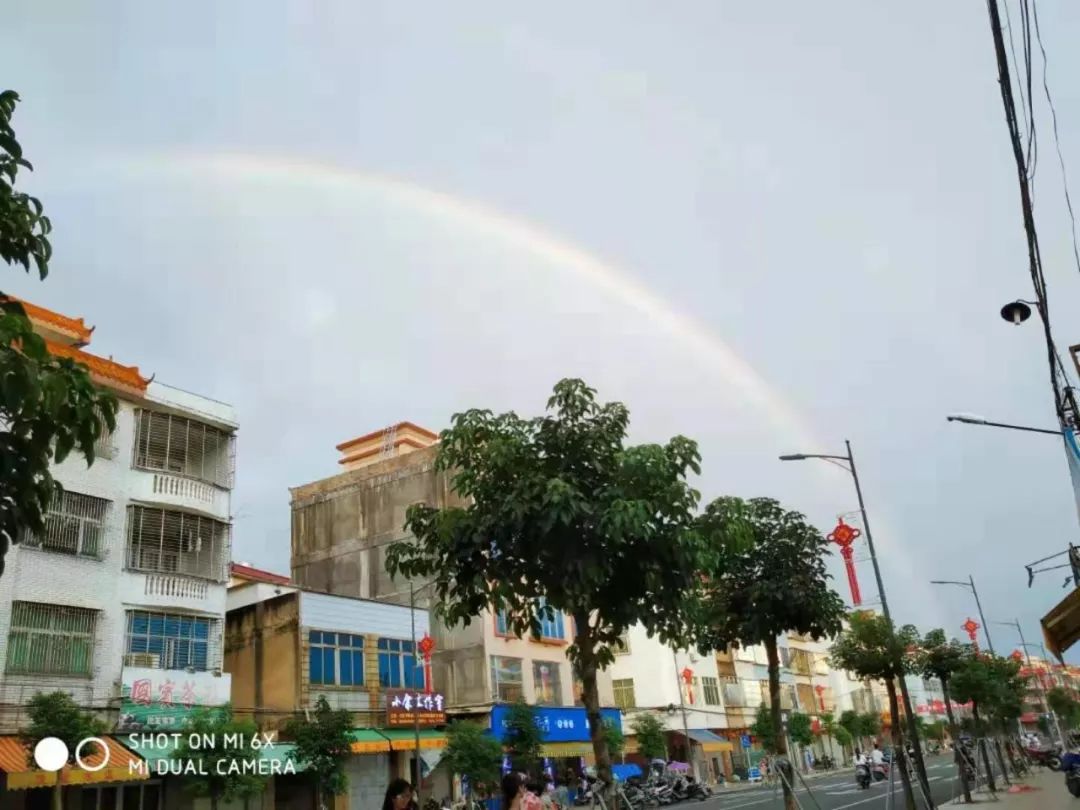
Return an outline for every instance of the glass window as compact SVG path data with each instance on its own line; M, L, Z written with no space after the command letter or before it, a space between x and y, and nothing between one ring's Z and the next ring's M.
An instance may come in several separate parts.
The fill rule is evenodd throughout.
M622 655L629 654L630 650L630 646L628 636L628 630L619 636L619 639L615 646L614 651L614 655Z
M563 615L560 611L552 610L545 610L546 598L540 596L537 600L538 617L540 624L540 635L541 639L560 640L565 640L564 620Z
M538 705L562 705L561 679L561 668L557 662L543 661L533 661L533 674L535 698L534 703Z
M628 710L636 707L636 700L634 690L634 683L632 678L625 679L615 679L612 681L615 705L621 709Z
M510 636L508 622L506 611L499 611L496 616L496 634L503 636Z
M6 672L13 673L92 676L94 640L97 611L88 609L19 601L12 603L11 618L6 659Z
M349 634L313 631L309 632L309 681L313 685L363 686L364 681L363 648L363 637Z
M234 458L233 435L206 424L181 416L140 409L136 413L136 430L133 466L140 469L169 472L194 478L229 490L233 487Z
M178 614L153 613L146 611L128 611L127 618L126 651L128 655L142 654L152 656L154 660L147 659L141 665L165 669L181 669L192 668L198 671L206 671L218 663L209 660L209 642L212 624L216 627L217 620L203 617L195 617Z
M209 518L173 510L130 505L128 512L127 568L140 571L179 574L219 581L226 581L230 528L229 524Z
M377 643L378 651L378 664L380 685L385 688L421 689L425 687L424 667L414 654L414 642L398 639L380 638Z
M491 656L491 679L493 698L498 701L507 702L512 702L523 696L522 659L502 656Z

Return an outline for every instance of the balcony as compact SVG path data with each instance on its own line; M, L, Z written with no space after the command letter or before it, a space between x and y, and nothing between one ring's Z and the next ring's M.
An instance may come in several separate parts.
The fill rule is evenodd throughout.
M180 599L186 601L204 601L208 597L209 583L204 580L193 579L185 577L162 575L147 575L145 579L144 596L151 597L167 597L171 600Z
M224 519L228 519L230 508L230 499L228 491L191 477L167 472L146 470L144 475L135 476L132 485L132 499L137 501L185 508L219 516Z

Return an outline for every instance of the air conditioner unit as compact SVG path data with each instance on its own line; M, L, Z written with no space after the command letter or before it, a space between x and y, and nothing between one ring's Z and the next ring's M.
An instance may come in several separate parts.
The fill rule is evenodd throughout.
M151 668L159 668L159 654L139 653L137 654L126 654L123 659L124 666Z

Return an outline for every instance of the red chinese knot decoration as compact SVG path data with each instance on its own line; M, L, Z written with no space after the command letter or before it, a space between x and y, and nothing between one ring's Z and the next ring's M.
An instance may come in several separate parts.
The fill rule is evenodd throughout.
M1023 662L1023 655L1019 650L1015 650L1011 653L1010 658L1018 662Z
M432 688L431 667L431 655L435 647L435 642L426 632L417 645L417 649L423 657L424 665L425 692L430 693Z
M688 699L689 703L694 704L693 690L692 688L693 680L693 672L688 666L682 670L681 675L687 689Z
M823 695L825 691L825 687L818 685L814 687L814 690L817 694L819 701L819 705L822 712L826 711L825 710L825 705Z
M839 546L842 554L851 592L853 605L857 607L861 605L861 596L853 560L853 550L852 546L855 540L861 536L861 530L847 524L840 518L836 527L826 538Z
M971 618L969 617L961 627L968 635L977 652L978 649L977 632L981 626Z

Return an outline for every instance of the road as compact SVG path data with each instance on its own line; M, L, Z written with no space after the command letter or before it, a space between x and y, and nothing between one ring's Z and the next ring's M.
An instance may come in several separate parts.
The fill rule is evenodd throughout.
M887 807L888 782L876 783L868 791L856 788L853 769L844 769L832 775L813 778L806 782L810 792L800 784L796 795L803 810L845 810L852 807L861 810L883 810ZM683 806L689 810L696 807L706 810L783 810L782 791L769 787L755 787L723 793L705 803L690 803ZM943 806L952 799L958 786L954 765L950 757L930 757L926 763L935 806ZM892 807L903 808L902 789L898 778L894 786L895 794ZM923 808L916 787L916 807Z

